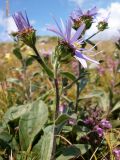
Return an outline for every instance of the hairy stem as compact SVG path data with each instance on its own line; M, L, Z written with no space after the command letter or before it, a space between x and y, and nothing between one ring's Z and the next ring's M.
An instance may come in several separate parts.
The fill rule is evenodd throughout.
M55 159L56 147L56 136L55 135L56 135L55 120L57 119L59 112L59 103L60 99L59 95L59 91L58 76L58 62L56 58L54 68L54 78L55 92L55 108L54 121L54 137L53 144L52 155L52 159Z

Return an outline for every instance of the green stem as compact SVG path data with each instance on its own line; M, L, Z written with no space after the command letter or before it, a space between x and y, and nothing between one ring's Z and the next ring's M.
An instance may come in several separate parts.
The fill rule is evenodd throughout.
M56 105L55 114L55 120L58 116L59 112L59 99L60 101L59 92L58 77L58 62L56 58L54 69L54 77L55 91L55 97L56 95L55 100L55 107Z
M47 66L40 56L35 46L31 48L34 50L34 51L36 55L36 59L38 62L42 67L51 79L52 78L54 77L53 73Z
M85 40L86 41L90 40L90 39L99 33L101 31L98 31Z
M76 96L75 109L76 114L78 110L78 101L80 92L79 91L79 82L77 82L76 86L77 85L76 92ZM78 79L80 77L81 65L78 61Z
M76 80L75 80L71 83L65 87L63 88L63 92L64 91L71 88L77 81L84 77L85 76L78 76L80 77L76 78Z
M59 114L59 102L60 100L59 91L58 76L58 61L56 57L54 67L54 78L55 92L55 107L54 122L54 137L53 144L52 155L52 159L55 159L56 147L56 135L55 137L56 134L55 121L57 118Z

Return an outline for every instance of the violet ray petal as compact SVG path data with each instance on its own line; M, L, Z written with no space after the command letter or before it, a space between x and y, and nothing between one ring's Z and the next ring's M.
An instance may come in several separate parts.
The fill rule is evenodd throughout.
M66 26L64 24L62 19L60 19L62 28L63 36L62 36L65 41L67 41L67 37Z
M107 16L104 20L104 22L106 22L107 23L111 13L109 12Z
M17 12L12 16L16 24L18 29L20 32L25 29L30 28L32 28L30 25L28 18L27 19L27 15L25 12L26 16L25 18L22 13L23 12Z
M97 15L98 10L97 7L96 7L92 8L92 9L88 11L90 16L94 16Z
M94 63L99 64L99 62L98 61L94 60L83 54L83 58L89 61Z
M24 27L21 21L20 17L18 13L15 13L13 16L15 22L19 31L23 30L24 28Z
M19 14L19 18L22 24L24 29L27 28L29 28L30 27L23 15L22 12L17 13Z
M31 27L31 25L30 25L28 17L26 12L25 10L25 14L28 26Z
M51 31L63 38L64 38L62 34L53 26L49 26L48 28L47 26L47 30Z
M85 27L85 24L84 24L80 26L74 35L71 39L71 43L75 42L75 40L76 42L78 38L79 38Z
M68 43L70 43L71 33L72 24L70 19L69 19L66 24L66 30Z
M54 16L53 18L59 30L59 32L60 32L63 37L64 35L64 34L59 25L56 19L55 18Z
M14 14L13 16L12 16L18 29L19 31L19 27L18 22Z
M80 19L78 18L80 17L76 15L76 13L72 13L70 16L70 17L72 21Z
M83 14L83 13L81 9L82 8L78 8L75 12L76 16L80 18Z
M80 58L75 55L74 57L79 61L84 68L87 68L87 63L85 59L81 58Z
M62 28L63 32L63 34L66 34L65 30L65 26L63 20L60 18Z
M76 56L85 60L90 61L94 63L98 64L100 63L96 61L81 53L80 51L76 50L75 53Z

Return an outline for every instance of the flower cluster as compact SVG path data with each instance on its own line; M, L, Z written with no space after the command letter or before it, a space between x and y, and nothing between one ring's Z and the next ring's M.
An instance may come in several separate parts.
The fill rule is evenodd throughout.
M94 63L98 64L100 63L92 59L88 56L83 53L87 52L91 52L91 48L90 50L85 50L85 49L81 47L83 43L84 42L82 38L80 38L82 33L83 32L85 28L85 24L82 24L75 32L73 36L72 35L72 23L70 18L66 23L66 27L64 24L62 20L61 21L61 27L56 20L57 19L54 19L56 24L57 28L53 26L51 26L47 29L55 33L59 36L61 37L61 38L58 45L59 51L60 49L59 55L59 59L60 61L62 57L64 60L66 56L68 57L70 55L74 57L81 63L84 68L87 68L87 62L85 61L90 61Z
M94 62L92 63L100 64L97 61L90 58L92 56L94 56L90 54L93 53L92 49L87 50L83 47L86 42L82 37L86 30L90 28L95 18L98 13L98 11L96 7L93 8L85 12L81 12L83 11L79 8L78 10L72 12L72 13L65 25L61 19L61 26L60 26L55 18L54 19L57 27L51 26L47 29L55 33L61 38L57 47L56 46L57 50L55 53L57 54L57 59L61 62L65 62L69 61L71 57L75 57L81 64L84 68L87 68L87 61ZM25 16L21 13L23 12L16 12L13 16L13 18L15 22L18 29L18 32L16 33L17 37L30 47L34 48L36 40L35 30L33 28L30 24L26 13L25 11ZM106 28L107 28L108 22L107 24L108 18L109 16L106 18L98 24L98 30L102 31L103 30ZM72 35L72 31L73 27L75 29L74 31L74 35ZM90 52L89 56L84 53Z
M105 120L107 119L102 119L99 123L99 124L94 127L95 133L96 131L100 138L101 137L102 137L105 130L113 128L112 127L112 126L109 121Z
M84 121L83 121L86 126L91 130L91 133L96 133L100 139L101 138L103 137L103 133L107 130L111 129L112 127L112 126L109 121L105 119L101 119L100 116L101 118L102 111L101 109L95 108L96 109L91 109L89 112L88 110L89 114L85 119Z
M117 148L113 150L113 153L115 157L115 160L120 160L120 149L117 149Z
M70 16L73 22L73 27L74 29L78 29L81 24L84 23L86 24L86 29L89 29L90 28L92 24L94 19L98 13L98 11L96 7L95 7L91 9L85 12L84 12L79 8L76 10L72 12Z

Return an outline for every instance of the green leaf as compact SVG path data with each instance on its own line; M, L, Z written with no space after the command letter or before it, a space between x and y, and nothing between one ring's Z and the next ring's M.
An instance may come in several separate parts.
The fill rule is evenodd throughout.
M11 107L5 114L3 118L3 123L6 124L10 122L14 121L20 118L20 117L31 109L31 104L27 104L18 106L14 107Z
M79 83L79 92L81 92L85 87L88 81L88 79L86 78L82 78Z
M61 72L62 75L67 78L73 81L77 80L76 79L76 78L72 73L68 72Z
M7 150L8 151L9 150L10 152L10 148L11 148L9 144L12 139L12 137L7 131L1 130L0 131L0 150Z
M24 152L18 152L16 155L16 160L25 160L26 158L26 153ZM33 158L32 159L32 154L28 154L30 155L27 155L27 160L37 160Z
M102 90L98 89L98 90L91 91L91 93L85 96L80 98L81 99L94 98L94 97L98 98L99 105L103 108L103 110L108 112L109 110L110 105L110 101L109 94L105 92Z
M66 123L66 121L70 118L67 114L63 114L61 115L57 118L55 122L56 128L55 130L56 134L60 134L60 133L62 129Z
M48 65L41 59L42 58L35 55L32 55L33 58L37 60L35 61L39 61L38 62L42 67L43 69L47 74L50 78L54 78L54 76L53 71L48 67L50 66L46 66Z
M34 146L32 151L35 153L36 153L36 160L50 160L51 158L53 145L54 135L54 126L48 126L46 129L45 127L44 134L37 144Z
M32 65L32 64L34 60L34 58L32 57L30 57L26 59L26 66Z
M77 147L73 146L69 146L71 147L63 148L62 154L55 160L69 160L80 155L80 151Z
M86 153L91 147L90 145L86 144L75 144L76 147L80 149L80 152L82 155Z
M100 98L100 102L99 100L101 106L102 106L104 111L108 112L110 108L110 103L109 94L105 92L102 93L104 94L100 94L102 95L98 98Z
M52 150L53 146L54 134L54 127L52 126L50 126L46 128L44 134L44 135L41 140L42 144L41 142L41 146L40 153L41 151L41 156L40 160L50 160L51 158Z
M113 128L116 128L120 127L120 120L114 120L110 121L111 123Z
M111 111L112 112L116 111L116 110L120 109L120 102L117 102Z
M4 160L3 159L0 155L0 160Z
M55 124L58 125L61 123L66 122L66 120L68 120L70 118L69 115L65 114L60 115L57 119L56 118Z
M20 60L22 60L22 55L19 48L15 48L13 51L13 54Z
M10 144L9 146L8 142L4 141L5 140L0 139L0 151L6 151L4 150L10 151L11 149Z
M28 150L26 149L31 148L33 142L35 137L40 131L42 129L48 118L48 109L46 105L43 101L38 100L33 103L32 102L31 109L20 118L19 125L19 132L21 148L23 150Z
M12 135L10 135L7 131L4 131L0 132L0 140L2 140L8 143L11 141L12 137Z

